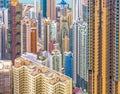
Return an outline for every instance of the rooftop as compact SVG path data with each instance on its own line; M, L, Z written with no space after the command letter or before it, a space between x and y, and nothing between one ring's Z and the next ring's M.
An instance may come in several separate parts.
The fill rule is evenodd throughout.
M70 77L64 75L60 73L50 69L48 67L41 65L39 60L35 60L33 55L33 57L28 56L30 57L25 56L27 55L22 55L22 56L16 59L15 62L15 66L13 67L18 68L19 68L23 66L26 66L30 72L33 77L35 77L39 75L44 75L46 77L49 84L54 85L58 83L59 82L65 83L65 84L69 81L67 80L71 80L71 78L68 78Z

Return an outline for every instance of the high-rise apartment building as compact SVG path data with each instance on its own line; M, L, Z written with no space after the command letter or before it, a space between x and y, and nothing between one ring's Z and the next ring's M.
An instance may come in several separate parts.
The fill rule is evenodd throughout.
M5 24L0 23L0 60L2 60L6 59L6 38L7 30Z
M22 19L21 24L21 54L25 53L26 52L31 52L31 20L28 18L26 17Z
M72 0L72 8L73 18L73 22L77 21L77 19L81 17L83 13L82 12L82 5L84 1L85 0Z
M115 91L115 69L116 63L115 65L116 56L115 52L116 46L115 39L116 35L115 28L115 0L88 0L89 13L88 13L89 18L88 22L89 34L89 74L88 93L91 94L116 94Z
M8 49L7 56L8 59L12 59L13 64L14 63L14 59L20 56L21 54L21 24L22 10L22 4L19 3L18 0L12 0L12 1L9 6L8 11L9 12L8 17L8 38L7 42L8 40L7 49Z
M13 94L12 91L12 62L7 60L2 60L4 61L0 60L0 94Z
M14 94L72 94L72 79L62 74L52 70L42 65L38 62L35 59L35 61L31 59L31 60L26 58L23 56L20 57L15 60L15 64L13 68L13 73L14 89Z
M79 19L79 20L75 22L77 23L74 23L73 27L74 37L73 35L74 40L73 47L73 51L74 65L74 69L75 75L74 73L74 78L76 78L76 86L81 88L83 89L87 89L88 75L88 36L87 27L87 23L82 20L84 19Z
M69 49L70 45L69 47L70 44L69 41L70 43L69 38L69 32L68 21L67 16L61 16L60 21L60 28L61 36L60 34L61 38L60 44L61 50L64 54L65 51L69 52L70 48Z
M48 17L52 20L56 20L56 0L47 0L47 17Z
M62 73L62 69L63 65L62 62L62 55L59 49L59 45L58 44L54 44L54 48L51 54L51 60L50 64L51 62L51 67L52 69Z
M63 64L65 71L65 75L66 75L72 78L73 80L73 72L74 71L73 67L74 69L73 65L74 67L73 60L73 54L70 52L64 52L63 59L64 64Z

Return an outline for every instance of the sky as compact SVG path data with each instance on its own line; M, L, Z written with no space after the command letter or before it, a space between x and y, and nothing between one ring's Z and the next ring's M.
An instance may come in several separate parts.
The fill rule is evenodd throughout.
M34 0L18 0L21 2L19 3L29 4L30 2L30 4L34 2ZM70 4L70 7L71 5L70 1L71 3L71 1L72 0L64 0ZM61 0L56 0L58 4ZM41 0L37 0L39 1Z

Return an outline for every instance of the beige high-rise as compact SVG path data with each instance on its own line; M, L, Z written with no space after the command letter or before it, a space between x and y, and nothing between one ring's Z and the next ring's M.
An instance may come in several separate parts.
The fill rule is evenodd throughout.
M15 60L15 64L13 68L13 73L14 89L14 94L72 94L72 79L66 76L55 71L51 70L48 68L38 63L37 63L36 59L35 61L31 59L31 60L26 58L23 56L20 57Z

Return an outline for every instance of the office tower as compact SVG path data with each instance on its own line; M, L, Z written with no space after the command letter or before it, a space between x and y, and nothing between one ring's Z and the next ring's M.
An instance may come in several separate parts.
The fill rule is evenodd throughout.
M61 16L60 23L60 27L61 37L60 48L61 46L61 51L64 52L66 51L69 52L69 44L70 46L69 41L69 29L68 25L67 16L65 17Z
M62 74L52 70L47 67L46 67L42 65L37 61L35 60L30 59L32 58L27 58L23 56L20 57L15 60L15 65L13 67L13 73L14 89L14 94L26 94L24 93L29 94L57 94L61 93L66 94L72 94L72 79Z
M62 66L63 68L62 59L62 55L59 49L59 45L58 44L54 44L54 48L51 54L51 65L52 69L62 73Z
M94 0L89 0L89 20L88 24L89 28L89 77L90 75L89 79L91 79L91 74L92 76L92 80L89 81L88 88L89 94L115 94L115 65L116 61L115 43L115 39L116 35L115 30L115 0L101 0L94 2Z
M116 88L115 92L116 90L115 94L120 94L120 88L119 90L120 84L120 59L119 58L120 52L119 48L120 50L120 1L118 0L116 0L116 17L115 15L116 19L116 23L115 21L116 25L116 33L115 31L116 35L114 36L116 36L115 40L116 46L115 44L116 49L115 47L116 51L116 60L115 58L116 62L116 64L115 67L116 67L115 70L116 68L115 75L115 81L116 85L115 90Z
M48 18L49 19L45 19L44 26L44 50L49 51L49 47L50 37L50 24L51 20Z
M47 0L47 17L48 17L52 20L56 20L56 0Z
M82 14L84 14L82 16L83 20L87 22L88 20L88 4L87 0L85 0L82 6L82 12L83 10Z
M74 67L73 60L73 54L70 52L64 52L64 57L63 55L64 60L63 58L64 65L63 63L65 71L65 75L66 75L72 78L73 80L73 67L74 69L73 65Z
M73 22L74 22L80 17L83 15L82 12L82 5L84 1L85 0L72 0L72 6L73 18Z
M88 75L88 54L87 56L88 52L88 36L87 27L87 23L82 20L84 19L79 19L75 24L74 22L73 28L74 32L74 36L72 37L74 37L74 41L73 46L74 44L73 48L74 60L75 70L74 68L75 75L74 75L76 78L76 86L81 88L83 89L87 89Z
M35 18L38 19L38 0L34 0L34 6Z
M38 35L38 31L37 24L36 20L32 20L31 27L31 53L37 53L37 49Z
M0 8L4 8L2 7L7 8L8 7L8 3L12 0L0 0Z
M13 94L12 91L12 62L7 60L2 60L4 61L0 60L0 94Z
M21 54L21 24L22 10L22 5L16 0L12 0L12 1L9 6L8 11L9 12L8 17L8 28L9 26L8 31L8 38L7 42L8 40L7 49L8 49L7 56L8 59L12 59L13 65L14 63L14 59L20 56Z
M40 9L40 5L38 8L38 38L41 39L42 33L42 14Z
M27 17L24 17L21 22L21 54L28 52L31 52L31 26L32 20Z
M60 4L59 2L60 8L60 16L67 16L67 11L68 5L66 1L65 0L61 0Z
M42 17L46 18L47 16L47 1L49 0L40 0L40 5L41 9Z
M6 59L6 38L7 30L5 24L4 25L1 21L0 24L0 60L2 60Z
M6 8L0 8L0 23L1 21L4 25L5 24L7 30L8 28L8 9Z

